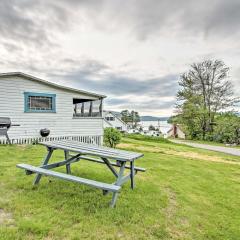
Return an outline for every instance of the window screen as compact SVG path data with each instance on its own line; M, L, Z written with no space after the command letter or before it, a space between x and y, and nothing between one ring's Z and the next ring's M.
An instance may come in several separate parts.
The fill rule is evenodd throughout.
M97 117L101 116L101 101L99 100L94 100L96 101L92 101L92 115L93 117Z
M43 93L28 92L24 92L24 111L27 112L56 112L56 96L55 94Z
M52 105L53 107L52 101L52 97L36 96L29 96L28 99L28 106L29 110L52 110Z
M82 99L78 99L74 98L73 101L73 116L76 117L101 117L102 109L102 101L100 100L94 100Z

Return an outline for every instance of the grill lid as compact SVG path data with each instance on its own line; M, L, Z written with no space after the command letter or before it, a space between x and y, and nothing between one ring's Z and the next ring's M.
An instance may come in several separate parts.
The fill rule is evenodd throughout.
M0 127L5 127L10 128L11 126L11 121L9 117L0 117Z
M11 126L11 119L7 117L0 117L0 126L4 126L2 125L9 127Z

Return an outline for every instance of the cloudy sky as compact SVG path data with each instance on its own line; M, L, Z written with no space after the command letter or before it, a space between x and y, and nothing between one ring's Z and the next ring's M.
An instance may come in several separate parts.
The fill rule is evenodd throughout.
M240 90L240 0L184 0L65 0L34 0L0 0L0 64L1 72L20 71L64 85L104 94L108 96L105 102L105 108L113 110L130 109L138 110L142 115L167 116L171 115L173 111L178 84L179 75L188 70L191 63L208 59L222 59L230 68L230 78L238 95Z

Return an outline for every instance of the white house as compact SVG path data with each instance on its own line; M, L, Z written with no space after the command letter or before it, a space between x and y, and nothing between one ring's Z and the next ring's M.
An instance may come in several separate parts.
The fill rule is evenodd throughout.
M185 133L183 131L180 126L181 125L175 124L173 124L171 128L172 129L169 129L167 133L167 137L171 137L185 139L186 137Z
M13 143L26 143L36 140L43 140L40 134L40 130L46 128L50 130L49 139L56 139L67 138L99 144L102 142L103 130L103 123L102 110L104 95L93 93L58 85L20 72L0 74L0 87L1 91L0 98L0 117L10 117L13 124L19 124L19 126L9 128L8 134ZM4 142L5 138L0 135L0 141Z
M122 121L120 117L114 113L110 111L105 111L103 112L104 122L104 128L110 127L118 129L120 131L126 132L128 129L128 125L123 121Z

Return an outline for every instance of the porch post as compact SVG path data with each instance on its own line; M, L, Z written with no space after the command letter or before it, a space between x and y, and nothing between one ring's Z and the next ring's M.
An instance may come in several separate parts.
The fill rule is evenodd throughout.
M103 117L103 100L101 97L100 101L100 105L99 108L100 116Z
M93 101L90 101L89 115L90 116L92 116L92 111Z

